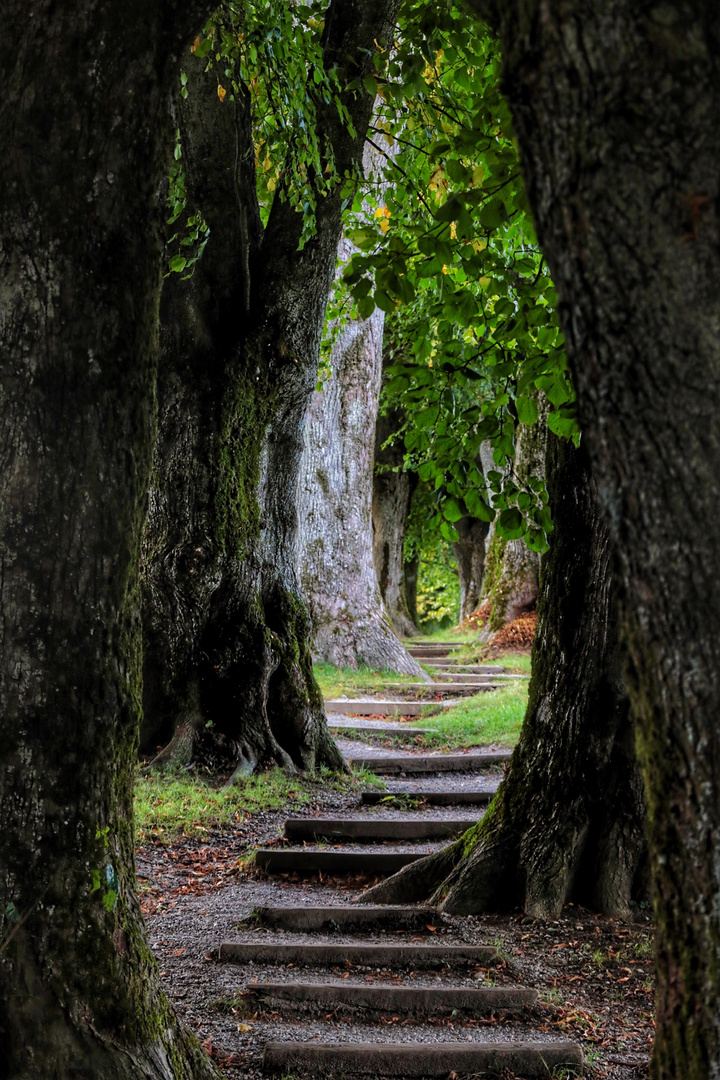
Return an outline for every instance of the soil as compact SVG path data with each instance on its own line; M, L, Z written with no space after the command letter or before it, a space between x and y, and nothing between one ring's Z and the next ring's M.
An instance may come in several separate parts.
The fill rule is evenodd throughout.
M521 1018L470 1019L439 1017L424 1021L383 1018L372 1023L349 1012L327 1016L272 1012L263 1014L243 1005L242 990L257 981L348 977L347 967L331 969L222 964L215 957L223 940L309 940L317 943L351 941L351 935L300 935L238 926L258 905L268 904L349 903L376 879L266 877L245 867L242 859L255 847L278 841L286 813L272 812L257 815L226 831L217 831L202 842L182 838L167 845L154 841L137 850L138 870L150 940L161 969L164 985L177 1010L230 1079L259 1077L262 1048L268 1039L312 1039L412 1041L569 1037L582 1043L590 1077L635 1080L646 1077L653 1032L653 1007L651 925L648 913L639 908L631 919L608 919L569 905L559 920L548 923L529 920L521 915L448 918L446 928L429 910L426 933L402 932L361 936L363 941L403 941L421 938L427 942L498 944L503 960L489 970L453 970L452 982L459 986L490 977L494 983L533 986L541 991L540 1004ZM329 792L311 805L287 808L293 816L371 813L387 816L387 810L360 810L355 799ZM448 980L448 971L388 972L353 969L352 978L434 986ZM435 807L431 816L443 816Z
M504 916L446 917L428 908L425 930L336 932L304 934L263 929L251 916L257 906L350 904L378 879L368 875L336 877L263 874L252 867L254 848L287 844L281 834L285 817L389 817L415 814L435 818L479 817L484 809L470 806L431 807L402 800L400 806L361 807L358 794L319 788L311 803L256 814L225 828L207 829L202 838L148 839L137 849L138 881L151 945L160 967L164 986L177 1011L230 1080L260 1080L262 1049L268 1040L355 1042L446 1042L571 1039L582 1045L586 1063L584 1075L594 1080L646 1080L653 1034L653 986L652 927L649 912L637 907L629 918L604 918L569 904L559 919L548 922L529 919L520 911ZM428 986L510 985L532 987L540 991L539 1004L517 1016L468 1017L440 1015L422 1019L387 1014L371 1016L340 1006L331 1013L296 1010L285 1002L276 1011L253 1000L252 985L268 981L316 982L341 979L390 985ZM489 966L386 971L345 964L333 967L219 962L218 951L222 941L342 943L363 942L497 945L501 959ZM503 775L500 767L484 772L388 778L388 792L420 789L495 790ZM388 850L389 845L423 852L439 848L442 842L412 844L390 841L388 845L332 845L332 849ZM341 741L345 753L359 744Z

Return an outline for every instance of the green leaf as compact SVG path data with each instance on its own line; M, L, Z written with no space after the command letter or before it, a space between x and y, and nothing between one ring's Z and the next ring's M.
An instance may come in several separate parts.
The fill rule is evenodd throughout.
M521 423L528 425L532 425L537 422L539 415L537 404L532 398L524 396L520 396L515 399L515 405L518 417Z
M175 255L169 260L168 264L170 272L180 272L185 269L188 260L183 256L179 255Z
M463 516L463 512L455 500L451 499L446 499L443 503L443 512L445 519L451 522L456 522Z
M516 508L510 508L502 511L497 520L497 528L501 536L509 540L521 538L526 530L525 521L520 511Z
M394 312L396 308L396 303L384 290L380 289L375 291L374 301L378 308L387 313Z
M454 527L446 521L444 519L440 524L440 532L444 539L450 542L457 542L459 539L459 535Z
M361 296L357 302L357 309L359 314L362 319L368 319L374 312L376 305L376 301L370 296Z

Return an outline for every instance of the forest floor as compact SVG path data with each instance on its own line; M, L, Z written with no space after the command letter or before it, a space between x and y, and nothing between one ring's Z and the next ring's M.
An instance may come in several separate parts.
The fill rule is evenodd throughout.
M252 855L257 847L283 848L282 828L285 817L389 816L392 809L359 807L359 791L372 787L398 790L399 781L384 781L368 774L347 778L288 778L277 769L233 790L200 780L173 778L143 780L139 791L137 853L140 894L152 948L160 966L164 986L179 1014L230 1079L261 1077L261 1050L268 1040L302 1041L331 1038L344 1045L376 1039L395 1042L434 1043L465 1041L569 1038L581 1044L585 1057L585 1074L595 1080L644 1080L653 1036L652 929L649 912L637 907L629 918L605 918L569 904L559 919L548 922L528 919L521 913L438 919L429 908L425 930L376 936L377 941L498 945L499 961L487 970L470 972L460 980L471 986L478 977L497 985L532 986L540 991L539 1003L518 1017L501 1014L484 1019L448 1015L418 1019L384 1014L374 1023L341 1008L328 1014L249 1006L246 991L259 981L296 979L308 972L262 963L235 965L217 959L221 942L266 940L250 920L253 909L266 904L348 904L376 881L375 877L267 875L253 868ZM399 985L446 985L450 976L445 970L400 973L352 968L350 980ZM349 966L311 969L310 980L348 978ZM345 941L336 934L312 934L313 943ZM450 809L422 808L423 816L438 816ZM281 940L293 941L304 935L285 933ZM479 781L497 785L499 775Z

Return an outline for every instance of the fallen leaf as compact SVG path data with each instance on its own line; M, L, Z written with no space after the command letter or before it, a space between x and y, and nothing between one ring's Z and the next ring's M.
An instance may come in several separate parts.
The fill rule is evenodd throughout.
M252 1025L244 1023L237 1023L237 1030L244 1033L252 1030Z

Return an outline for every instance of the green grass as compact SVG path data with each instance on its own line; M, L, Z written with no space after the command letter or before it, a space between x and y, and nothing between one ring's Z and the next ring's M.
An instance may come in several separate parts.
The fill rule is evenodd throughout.
M291 776L277 768L242 779L230 787L213 784L198 776L155 774L138 776L135 787L135 817L136 841L142 842L151 838L166 841L176 836L203 837L210 829L229 828L248 815L307 803L330 787L341 792L372 786L385 788L384 782L370 773L364 772L346 776L322 770L314 776Z
M362 667L358 669L338 668L326 663L314 664L314 673L325 700L346 695L359 695L380 691L390 684L402 682L409 683L417 683L419 679L415 676L401 675L387 670L378 671Z
M433 728L433 733L423 734L422 739L427 746L441 746L449 749L465 746L473 746L496 743L511 747L516 744L524 717L527 703L527 685L524 680L492 692L486 692L463 699L439 715L423 716L418 726Z

